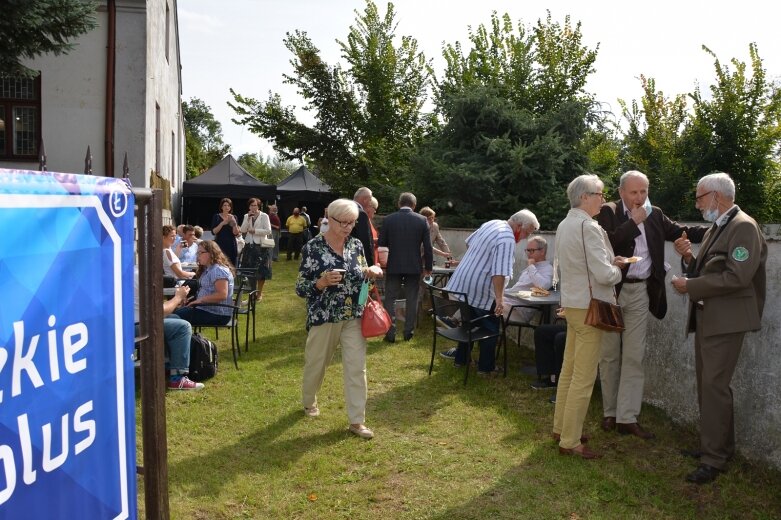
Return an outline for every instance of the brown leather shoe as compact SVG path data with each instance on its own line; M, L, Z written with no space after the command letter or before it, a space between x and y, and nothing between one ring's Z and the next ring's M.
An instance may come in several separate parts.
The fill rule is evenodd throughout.
M584 444L588 442L590 438L588 435L584 434L580 437L580 442ZM560 437L562 436L558 433L553 432L552 435L553 440L557 443L560 442Z
M619 434L628 435L634 435L645 440L655 439L655 435L652 433L645 430L637 423L631 423L627 424L623 423L617 423L616 428Z
M570 449L559 447L559 453L562 455L569 455L578 456L584 459L597 459L602 457L602 455L592 451L587 447L582 444L575 448Z
M604 417L601 423L601 426L602 430L608 432L614 430L616 427L616 418L614 417Z

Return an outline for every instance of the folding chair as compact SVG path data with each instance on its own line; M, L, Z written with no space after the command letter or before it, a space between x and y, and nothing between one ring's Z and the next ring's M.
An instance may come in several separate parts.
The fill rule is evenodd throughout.
M491 316L487 315L474 318L466 294L447 290L427 283L432 304L432 316L434 323L434 328L431 359L429 370L429 375L431 374L437 349L437 335L456 342L468 344L467 361L465 369L464 386L467 382L472 352L474 342L495 337L501 341L502 332L493 332L483 327L481 322ZM505 377L506 375L506 347L505 349ZM452 327L446 324L451 323Z

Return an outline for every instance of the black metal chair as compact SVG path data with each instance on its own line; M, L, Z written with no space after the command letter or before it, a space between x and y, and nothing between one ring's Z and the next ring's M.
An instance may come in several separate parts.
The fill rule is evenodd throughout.
M218 330L223 327L231 330L231 348L235 367L238 369L238 358L240 354L239 316L243 314L249 315L247 311L247 307L242 305L248 300L247 295L256 292L252 290L248 293L244 291L245 282L243 278L239 278L238 288L234 288L234 304L230 305L226 304L206 304L202 307L223 307L232 309L231 318L226 324L220 325L209 324L194 326L195 331L199 331L204 328L214 328L216 337L218 338ZM245 330L245 352L248 348L248 338L249 322Z
M516 344L520 346L521 340L521 336L523 328L530 328L533 330L538 326L530 320L526 321L522 320L515 316L516 315L515 310L530 309L538 312L541 319L545 307L525 304L518 304L510 307L510 310L506 318L502 316L502 341L505 351L505 365L506 367L507 351L507 331L508 327L513 326L517 327L517 335ZM497 356L498 358L501 345L497 350Z
M502 330L494 332L485 328L481 322L491 316L487 315L473 318L467 295L463 293L447 290L427 284L432 304L432 316L434 323L432 350L429 372L431 375L437 348L437 335L456 342L468 344L467 363L465 368L464 385L467 383L470 362L472 358L472 350L474 342L495 337L501 342ZM506 347L505 349L505 377L506 375Z
M235 302L239 309L238 314L246 316L247 320L247 337L251 315L252 327L252 332L253 342L256 342L256 308L258 300L257 293L257 289L253 290L248 290L244 292L245 298L241 301ZM257 270L253 268L236 268L237 276L243 278L242 283L248 288L257 287ZM245 341L245 352L248 351L248 341Z

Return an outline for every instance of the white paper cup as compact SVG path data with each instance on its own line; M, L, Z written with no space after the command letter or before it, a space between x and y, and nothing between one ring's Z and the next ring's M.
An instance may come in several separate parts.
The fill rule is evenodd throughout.
M343 281L344 277L344 275L346 272L346 270L344 269L333 269L332 271L340 274L340 282Z

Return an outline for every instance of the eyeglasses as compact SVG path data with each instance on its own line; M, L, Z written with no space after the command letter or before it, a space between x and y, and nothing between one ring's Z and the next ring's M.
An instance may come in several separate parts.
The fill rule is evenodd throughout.
M343 228L347 228L352 227L358 222L354 220L349 222L344 222L337 219L333 217L329 217L329 220L331 220L338 223Z
M588 195L596 195L603 199L605 198L605 194L602 192L588 192Z
M698 201L702 198L710 194L714 193L714 191L712 190L695 197L695 200Z
M534 253L535 251L539 251L543 249L544 248L528 248L524 251L528 254Z

